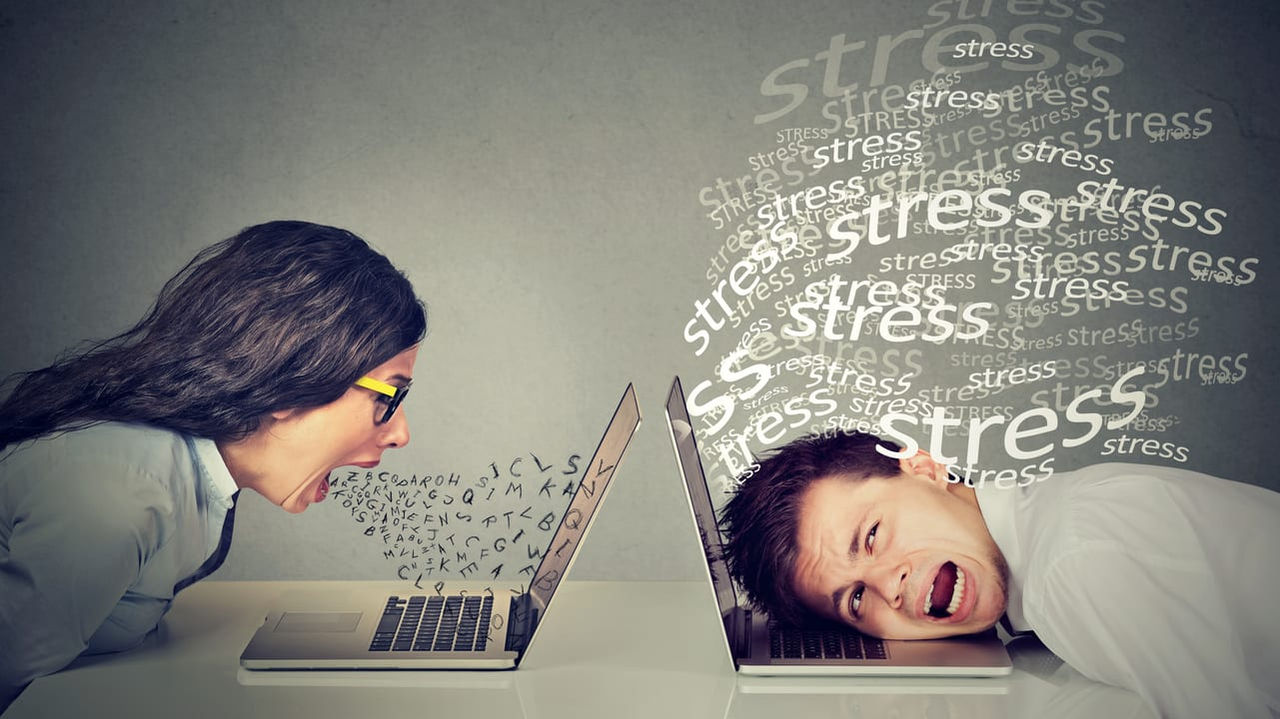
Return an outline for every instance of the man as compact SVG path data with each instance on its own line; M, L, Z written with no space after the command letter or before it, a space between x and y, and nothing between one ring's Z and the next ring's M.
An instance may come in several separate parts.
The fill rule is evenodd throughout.
M1180 469L1111 463L1058 474L1030 487L967 486L924 452L896 461L884 454L900 449L869 434L802 437L765 457L724 509L728 567L752 600L783 621L834 620L883 638L922 639L983 631L1005 616L1012 632L1034 631L1045 645L1089 678L1134 690L1161 716L1271 717L1280 711L1280 622L1273 614L1280 587L1274 552L1280 549L1280 493Z

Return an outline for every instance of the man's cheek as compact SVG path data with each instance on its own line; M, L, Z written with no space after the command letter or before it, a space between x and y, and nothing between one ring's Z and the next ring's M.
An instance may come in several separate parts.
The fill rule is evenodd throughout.
M854 625L855 629L864 634L875 637L882 638L893 638L895 631L895 626L894 617L890 616L886 616L887 611L878 612L865 618L865 620Z

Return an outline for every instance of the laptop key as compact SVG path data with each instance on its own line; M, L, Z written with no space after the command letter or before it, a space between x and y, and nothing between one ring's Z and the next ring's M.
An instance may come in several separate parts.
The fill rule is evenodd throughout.
M384 613L375 632L376 633L387 633L394 634L400 621L402 614L402 610L388 608Z
M802 646L800 634L796 631L782 630L783 658L802 658Z
M822 636L822 642L823 656L826 658L844 658L841 649L840 634L835 632L824 632Z
M859 659L863 658L862 644L859 634L852 632L846 632L842 638L844 653L844 657L848 659Z
M887 653L883 641L872 637L864 636L863 641L865 653L867 659L887 659Z
M478 622L475 647L475 651L484 651L486 647L490 628L490 622L492 614L493 595L485 596L481 606L480 615Z
M822 654L818 632L809 630L803 630L802 635L803 649L805 658L821 658Z
M429 599L424 610L424 617L413 644L412 651L431 651L432 649L444 602L443 597L435 596Z
M391 645L404 611L398 605L396 597L390 597L388 601L370 644L369 651L387 651L391 649Z
M410 608L404 615L397 633L396 632L394 651L408 651L411 647L413 640L418 628L421 617L420 610L415 610L411 602Z
M436 651L446 651L451 649L460 616L462 597L458 596L451 596L446 599L436 640L432 648Z

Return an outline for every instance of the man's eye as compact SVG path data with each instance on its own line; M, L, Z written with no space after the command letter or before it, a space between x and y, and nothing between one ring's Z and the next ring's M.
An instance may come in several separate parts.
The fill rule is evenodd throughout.
M865 542L865 546L868 553L871 553L874 543L878 528L878 522L872 526L868 532Z
M857 618L860 605L864 590L864 587L860 586L851 593L849 606L851 615L856 618Z

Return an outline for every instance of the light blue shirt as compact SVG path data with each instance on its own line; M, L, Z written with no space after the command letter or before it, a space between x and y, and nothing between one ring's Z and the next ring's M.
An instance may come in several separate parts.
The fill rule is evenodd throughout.
M194 573L217 548L223 524L237 487L213 441L141 425L105 422L92 427L25 442L0 462L0 708L33 678L59 670L82 653L116 652L139 645L170 607L175 584Z

